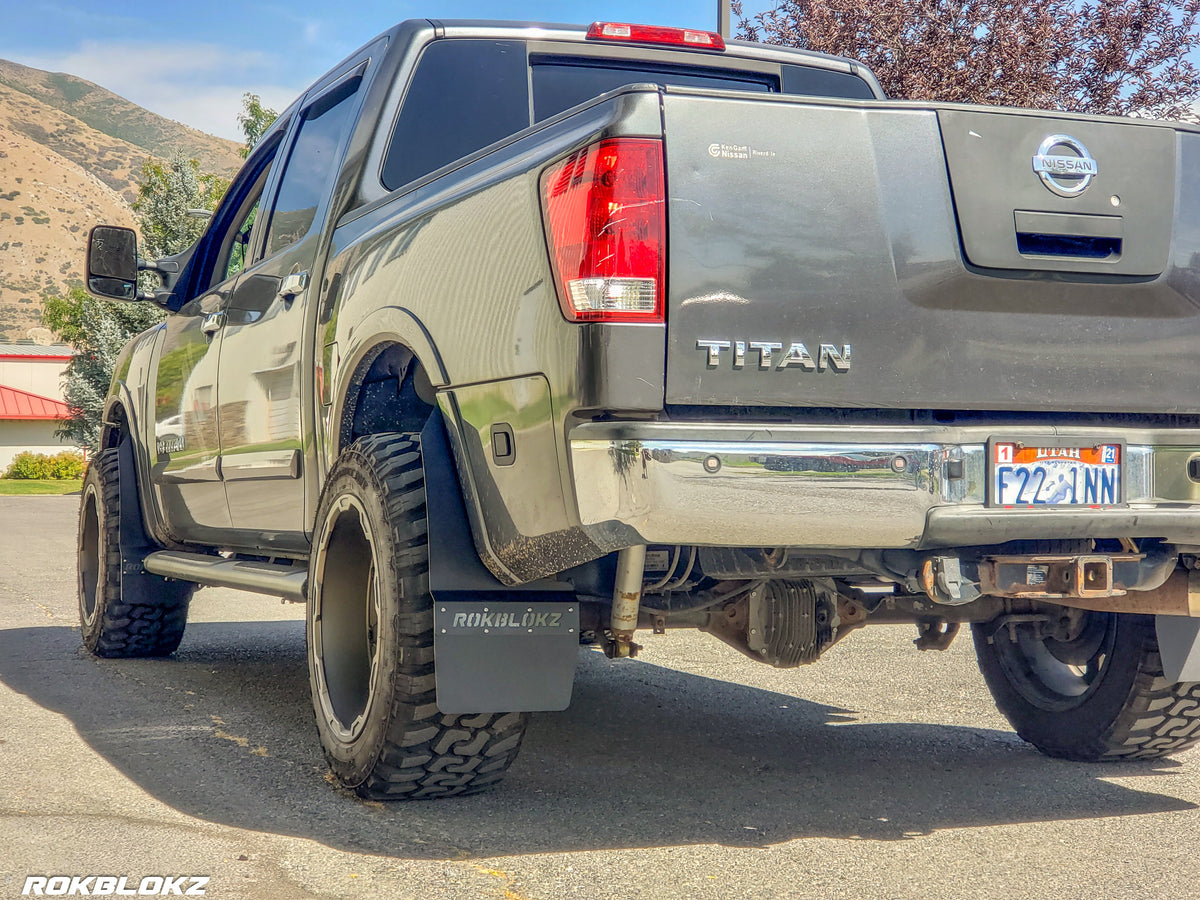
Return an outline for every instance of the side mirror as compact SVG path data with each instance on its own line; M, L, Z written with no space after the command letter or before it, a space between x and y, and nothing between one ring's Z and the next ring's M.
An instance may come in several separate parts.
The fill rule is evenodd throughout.
M89 236L87 259L87 285L90 292L98 297L129 301L138 299L137 284L138 265L136 251L136 233L129 228L101 225L93 228Z

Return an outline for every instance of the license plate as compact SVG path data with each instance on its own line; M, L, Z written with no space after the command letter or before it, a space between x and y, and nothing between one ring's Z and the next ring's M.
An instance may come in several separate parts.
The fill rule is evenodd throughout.
M991 444L990 463L990 506L1110 506L1122 503L1122 444L1104 443L1086 446L1033 446L1017 442L995 441Z

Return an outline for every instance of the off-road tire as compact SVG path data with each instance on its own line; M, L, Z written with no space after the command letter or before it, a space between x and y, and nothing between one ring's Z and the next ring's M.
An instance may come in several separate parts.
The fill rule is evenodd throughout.
M146 573L130 573L122 580L122 551L120 543L121 500L121 478L135 475L123 472L118 448L103 450L91 459L81 490L77 579L83 645L96 656L111 658L156 657L168 655L178 648L185 629L189 603L195 586L189 583L166 580ZM128 564L136 564L138 560L123 560Z
M419 438L417 434L383 434L361 438L343 452L332 469L319 503L310 566L307 636L311 690L319 735L331 770L340 784L367 799L420 799L474 793L498 783L516 757L530 716L526 713L441 714L435 697L433 610L427 575L428 559L425 492ZM366 660L354 657L362 649Z
M1020 665L1020 655L1015 656L1007 626L983 622L972 627L979 668L998 707L1021 737L1049 756L1084 761L1160 758L1186 750L1200 740L1200 683L1169 683L1164 679L1153 616L1104 613L1091 613L1103 618L1109 650L1092 686L1078 701L1052 710L1028 688L1029 672L1013 674L1014 665Z

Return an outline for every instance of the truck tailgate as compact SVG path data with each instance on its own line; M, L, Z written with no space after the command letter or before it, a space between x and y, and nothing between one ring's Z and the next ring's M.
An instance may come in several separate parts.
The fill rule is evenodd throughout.
M1200 328L1200 134L1159 123L966 107L893 103L838 104L778 97L719 96L675 88L664 95L669 226L667 403L675 404L1137 412L1200 412L1197 372ZM1037 155L1093 161L1054 170L1045 178L1035 170Z

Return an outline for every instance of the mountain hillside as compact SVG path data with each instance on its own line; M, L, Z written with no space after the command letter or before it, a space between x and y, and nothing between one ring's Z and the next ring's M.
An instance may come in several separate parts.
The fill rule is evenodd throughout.
M204 133L151 112L93 83L68 74L47 72L0 59L0 83L61 112L103 134L139 148L160 159L168 157L175 148L181 148L188 157L198 160L201 171L229 176L241 165L238 143Z
M148 156L165 158L177 147L200 162L202 171L230 176L241 163L237 143L204 134L156 115L93 84L70 75L48 73L0 60L0 340L20 339L40 323L41 297L83 282L86 240L92 226L102 223L134 226L130 204L136 196L135 176Z

